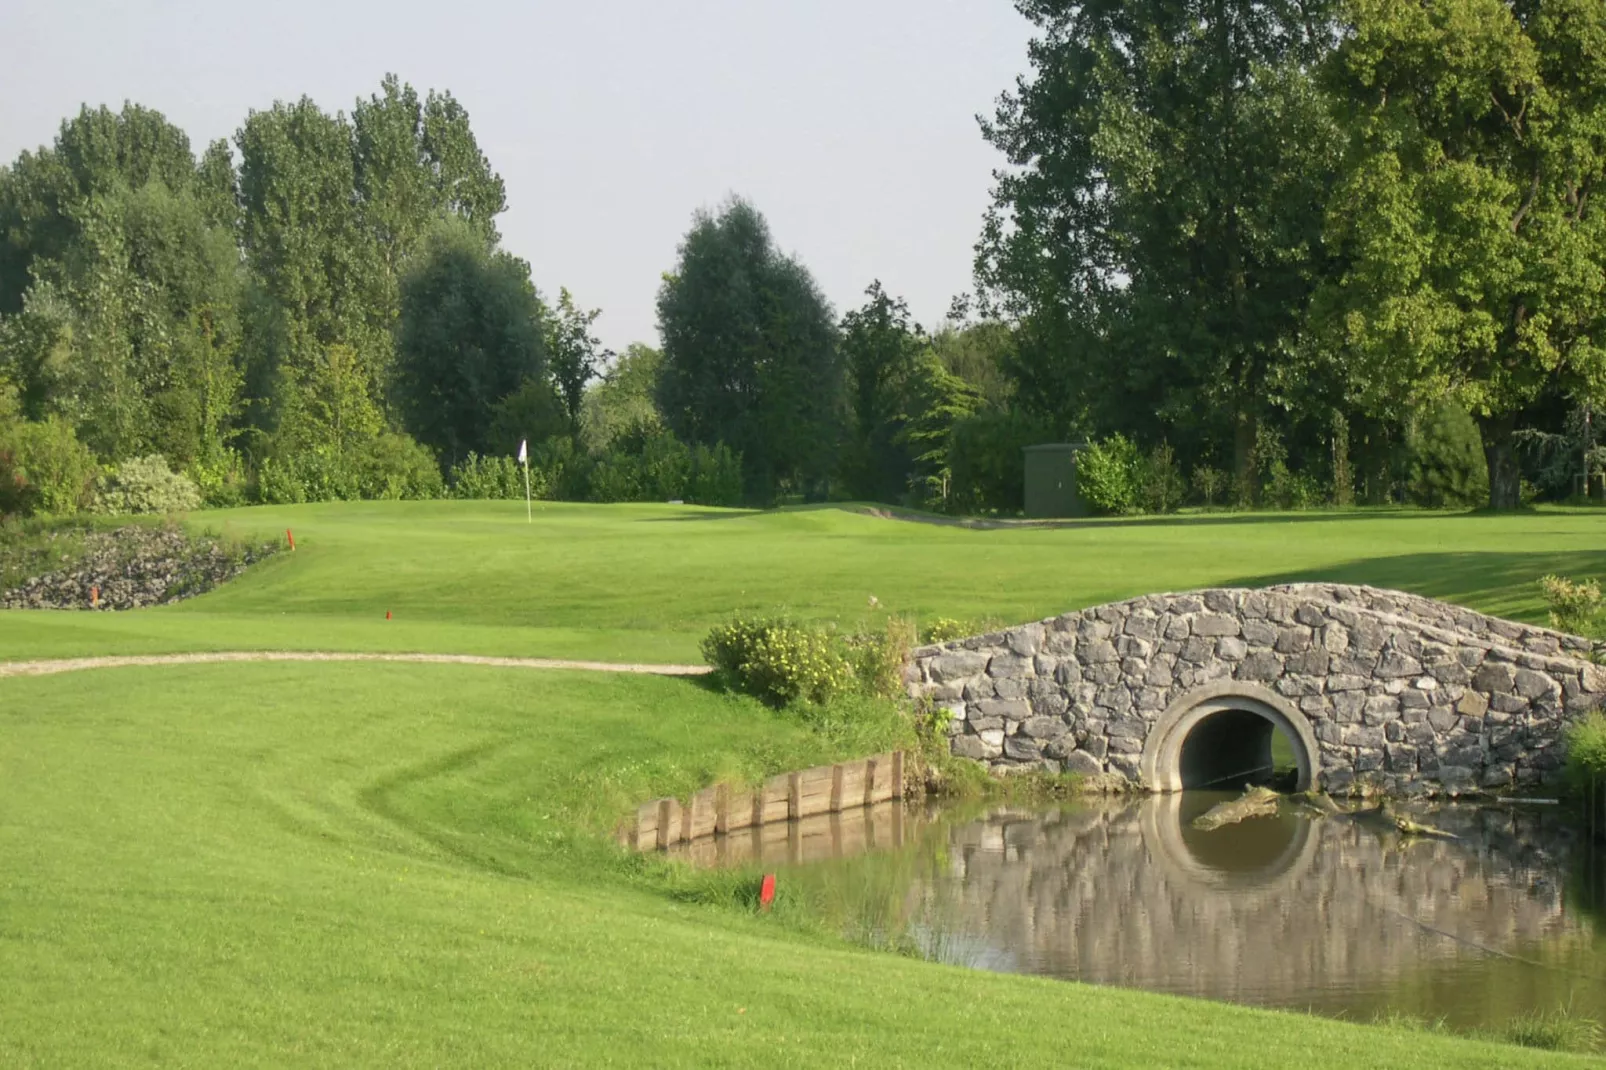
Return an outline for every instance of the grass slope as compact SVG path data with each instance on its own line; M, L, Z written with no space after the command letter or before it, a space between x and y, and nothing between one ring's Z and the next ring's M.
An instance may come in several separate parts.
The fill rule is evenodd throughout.
M697 681L418 665L254 664L124 669L0 683L0 1065L456 1064L631 1065L1034 1065L1225 1067L1320 1063L1387 1067L1571 1065L1570 1059L1505 1047L1138 993L967 971L848 948L781 916L757 917L741 902L752 890L616 850L602 834L636 800L880 748L896 729L881 723L824 736L747 701L713 694ZM1541 571L1602 572L1606 527L1598 515L1554 513L1522 518L1351 516L1308 521L1083 526L1058 530L979 532L891 522L829 510L760 515L644 507L548 507L534 526L502 504L427 503L262 509L202 519L254 534L292 526L302 547L206 598L163 610L117 615L0 613L0 658L235 647L390 649L688 660L705 626L738 606L858 619L871 592L895 610L1020 620L1140 591L1287 576L1328 576L1405 586L1532 618L1531 579Z
M1570 1061L1521 1050L1159 996L942 967L844 947L745 910L677 901L659 862L622 856L589 833L620 801L695 782L715 767L732 772L825 758L833 749L786 718L677 680L498 672L467 667L252 666L124 670L3 683L0 721L0 953L0 1065L851 1065L1280 1066L1492 1067L1566 1065Z

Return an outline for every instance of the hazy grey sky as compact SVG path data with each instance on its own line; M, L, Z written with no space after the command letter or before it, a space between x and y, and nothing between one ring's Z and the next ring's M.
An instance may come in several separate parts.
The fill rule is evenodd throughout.
M970 288L971 251L999 156L982 141L974 120L1025 68L1030 27L1007 0L621 0L612 3L374 2L287 0L251 5L174 0L0 0L0 36L8 58L0 70L0 160L51 141L61 120L85 103L118 106L127 98L157 109L188 132L197 151L215 137L232 136L249 109L308 94L328 111L347 111L391 70L419 89L449 89L467 108L481 146L506 182L510 209L500 220L506 248L530 261L537 285L550 295L565 284L583 304L605 310L598 329L608 346L656 340L654 297L693 212L739 192L765 212L780 246L805 261L839 312L859 303L862 289L877 276L929 326L941 318L952 295Z

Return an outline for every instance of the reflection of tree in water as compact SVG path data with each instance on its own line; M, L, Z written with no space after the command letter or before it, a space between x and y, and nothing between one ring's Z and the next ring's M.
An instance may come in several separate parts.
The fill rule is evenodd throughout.
M1540 814L1491 809L1447 808L1432 819L1459 840L1411 840L1346 819L1261 818L1205 833L1187 827L1194 810L1209 803L1174 795L1044 814L1006 811L946 830L946 882L952 886L949 926L978 938L993 952L979 957L985 966L1258 1003L1350 1007L1353 994L1373 993L1425 965L1470 961L1489 971L1509 956L1564 942L1581 947L1588 974L1606 973L1606 958L1593 945L1591 926L1567 908L1562 865L1571 847L1566 833ZM1585 980L1591 999L1606 1000L1606 984Z

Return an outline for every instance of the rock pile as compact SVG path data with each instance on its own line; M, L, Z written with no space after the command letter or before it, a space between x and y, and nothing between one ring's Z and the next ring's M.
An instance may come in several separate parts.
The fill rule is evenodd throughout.
M67 563L61 568L32 577L10 589L0 590L0 609L84 609L123 610L168 603L199 595L237 576L251 564L275 552L274 544L233 547L211 537L192 537L177 529L132 526L108 532L54 535L51 542L60 542ZM94 603L94 591L98 588L98 608Z

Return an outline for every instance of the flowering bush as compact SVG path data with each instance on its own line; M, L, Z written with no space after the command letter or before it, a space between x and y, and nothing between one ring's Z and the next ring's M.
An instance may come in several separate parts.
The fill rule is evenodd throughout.
M731 685L779 707L800 699L822 704L852 687L856 673L834 636L824 630L781 619L738 619L714 629L701 645L705 660Z
M162 455L153 455L125 460L98 480L93 507L95 512L110 514L141 514L186 512L200 508L203 499L197 485L187 475L173 472Z
M1593 637L1600 629L1603 607L1602 593L1598 580L1576 581L1553 575L1546 575L1540 579L1539 584L1550 610L1550 624L1556 629L1574 634Z

